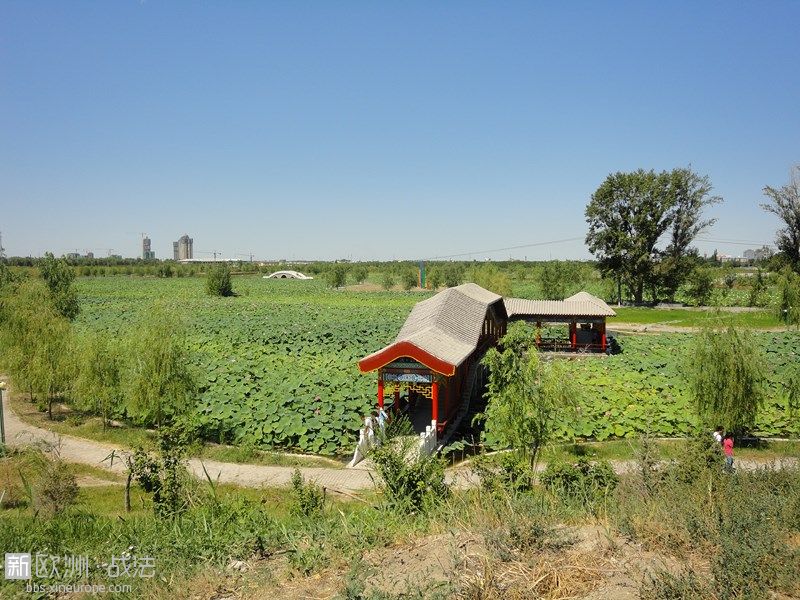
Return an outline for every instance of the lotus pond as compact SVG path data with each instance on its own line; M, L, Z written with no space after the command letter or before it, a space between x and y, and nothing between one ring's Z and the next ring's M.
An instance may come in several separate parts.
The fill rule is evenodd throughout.
M359 374L356 360L392 341L413 305L430 294L421 293L332 291L319 281L264 280L259 277L235 278L236 298L212 298L205 295L204 280L197 278L161 279L84 278L77 282L83 308L77 326L117 333L133 326L156 301L183 318L189 331L188 345L201 387L193 416L207 440L259 447L284 448L329 455L351 451L361 417L371 407L375 390L373 377ZM687 434L693 424L681 366L691 333L620 337L624 353L613 357L574 361L573 373L586 391L577 420L558 424L559 438L576 436L599 439L633 436L646 429L663 436ZM797 333L757 333L757 341L764 347L769 363L769 399L759 421L760 432L770 435L800 435L800 421L789 413L782 383L799 362Z

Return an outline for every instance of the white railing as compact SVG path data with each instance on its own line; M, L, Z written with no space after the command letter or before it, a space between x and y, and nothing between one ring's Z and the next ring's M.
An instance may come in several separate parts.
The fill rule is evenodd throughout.
M420 457L429 455L433 453L437 446L437 420L432 420L430 425L426 426L426 431L419 434L420 435L419 446L419 453Z
M379 443L378 439L373 428L373 421L368 417L364 419L364 427L359 430L359 440L354 452L353 457L347 465L347 468L353 468L367 456L370 450ZM426 426L425 432L420 433L417 448L419 457L427 456L435 452L437 448L437 422L433 419L430 425Z
M352 468L366 457L368 452L377 442L374 430L374 420L370 417L364 417L364 427L359 430L359 440L354 453L352 460L348 463L347 468Z

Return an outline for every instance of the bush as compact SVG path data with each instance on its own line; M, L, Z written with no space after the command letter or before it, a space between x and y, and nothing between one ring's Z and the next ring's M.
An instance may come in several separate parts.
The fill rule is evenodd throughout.
M381 285L384 290L388 290L392 288L395 283L395 279L394 275L391 270L388 269L383 272L381 281Z
M234 295L231 278L230 268L227 263L217 263L210 267L207 273L206 280L206 290L209 295L223 297L228 297Z
M490 493L498 493L509 492L514 493L531 491L533 484L533 473L529 461L516 452L505 452L500 454L490 455L481 455L475 458L473 465L474 472L479 477L481 488Z
M579 502L591 507L606 499L618 484L618 479L609 463L605 461L589 462L587 458L581 457L574 463L550 462L540 477L540 482L546 489L566 502Z
M34 497L35 505L51 515L58 515L75 503L78 495L78 487L75 474L59 459L47 462L34 489Z
M417 440L413 438L396 438L393 442L384 444L374 449L370 454L381 482L385 500L389 507L402 512L424 512L449 496L450 489L445 482L444 472L445 462L436 456L415 456L417 452Z
M417 274L414 269L409 267L409 268L403 270L401 277L401 282L403 290L408 291L417 286L418 280Z
M290 514L297 517L311 517L320 514L324 508L325 498L324 490L318 485L312 481L306 482L298 469L295 469L292 475L291 483L292 487L292 502L290 506Z

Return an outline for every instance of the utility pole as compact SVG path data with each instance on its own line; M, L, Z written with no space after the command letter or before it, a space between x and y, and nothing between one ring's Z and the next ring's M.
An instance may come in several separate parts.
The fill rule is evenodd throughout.
M0 259L5 258L5 250L3 246L2 245L2 232L0 232Z

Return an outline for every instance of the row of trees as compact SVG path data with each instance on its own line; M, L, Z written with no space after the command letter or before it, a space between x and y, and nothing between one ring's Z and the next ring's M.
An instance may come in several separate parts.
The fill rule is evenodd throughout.
M71 321L78 313L77 299L68 279L72 269L62 261L53 258L47 269L41 269L42 279L9 277L7 269L0 265L0 365L12 379L17 390L27 392L53 419L53 407L55 402L68 402L81 411L102 416L104 426L111 418L124 418L145 426L164 425L189 408L195 399L196 387L185 348L185 333L182 325L163 309L148 310L143 321L128 332L89 332L75 326Z

